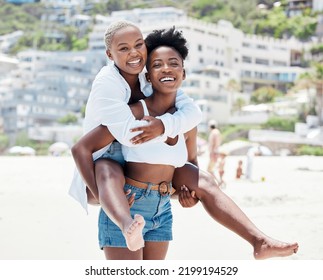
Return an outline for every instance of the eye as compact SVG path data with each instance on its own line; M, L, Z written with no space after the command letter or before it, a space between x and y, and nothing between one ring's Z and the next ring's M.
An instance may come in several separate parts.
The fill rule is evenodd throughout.
M119 50L123 52L128 51L128 47L123 47Z
M145 44L143 43L138 43L136 46L137 49L139 49Z
M154 63L152 66L152 68L160 68L161 66L161 64L159 63Z

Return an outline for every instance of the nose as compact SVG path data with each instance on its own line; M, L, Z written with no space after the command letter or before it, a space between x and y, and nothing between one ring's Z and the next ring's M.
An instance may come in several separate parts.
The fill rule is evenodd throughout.
M165 63L162 68L162 71L165 72L169 72L170 70L170 66L167 64L169 63Z
M137 54L137 52L138 52L136 48L131 48L130 51L131 56L132 55Z

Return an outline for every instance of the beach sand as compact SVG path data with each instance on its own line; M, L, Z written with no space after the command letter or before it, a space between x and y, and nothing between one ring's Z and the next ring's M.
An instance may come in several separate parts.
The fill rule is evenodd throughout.
M74 163L72 157L0 157L0 260L104 260L104 256L97 243L97 225L98 207L90 207L88 215L67 193L72 178ZM298 253L285 259L294 260L323 260L323 157L257 157L254 161L255 182L250 182L244 179L236 180L235 175L238 160L242 159L246 165L245 158L229 156L226 161L225 174L227 185L223 191L227 193L262 231L275 238L284 241L298 241L300 246ZM201 205L188 209L181 208L177 201L173 199L174 227L174 240L171 242L167 258L171 260L253 260L251 246L241 238L211 219ZM205 168L207 161L206 154L200 158L200 168Z

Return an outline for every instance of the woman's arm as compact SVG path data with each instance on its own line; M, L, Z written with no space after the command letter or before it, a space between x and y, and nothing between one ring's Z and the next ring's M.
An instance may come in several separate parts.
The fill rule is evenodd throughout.
M194 128L189 131L190 132L185 133L186 143L186 145L188 153L188 162L189 162L197 166L198 166L198 159L197 154L198 156L197 147L197 127Z
M188 162L189 162L197 166L198 166L197 155L197 129L196 127L191 130L185 134L186 144L187 149L188 153ZM180 204L185 208L192 207L197 204L199 200L196 196L194 191L190 192L190 191L187 186L181 186L181 190L176 190L176 194L178 194L178 199Z
M101 125L94 129L89 132L80 138L78 142L73 146L71 150L76 166L84 181L87 186L95 198L99 201L97 185L96 184L94 166L93 158L92 154L97 151L111 143L114 139L112 135L106 127Z
M202 114L200 109L197 104L194 103L193 99L189 97L180 89L177 93L175 106L177 110L173 114L169 113L166 113L156 118L161 120L164 126L164 136L167 137L174 138L179 134L188 132L199 124L202 118ZM146 141L146 134L150 130L154 130L153 123L149 123L149 127L145 128L140 126L133 129L132 131L144 131L132 139L134 143L138 144L142 143Z

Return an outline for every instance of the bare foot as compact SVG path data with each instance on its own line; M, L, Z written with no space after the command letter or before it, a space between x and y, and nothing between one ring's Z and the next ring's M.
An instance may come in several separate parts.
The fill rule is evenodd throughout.
M144 247L144 241L142 233L142 231L145 225L145 221L143 217L141 215L135 214L133 222L129 225L128 229L124 232L123 231L124 238L125 236L127 246L130 251L136 251L143 247Z
M270 238L266 238L268 239L259 240L254 247L254 255L255 259L260 260L261 260L274 257L284 257L289 256L295 253L297 253L298 249L298 243L287 243L279 241Z

